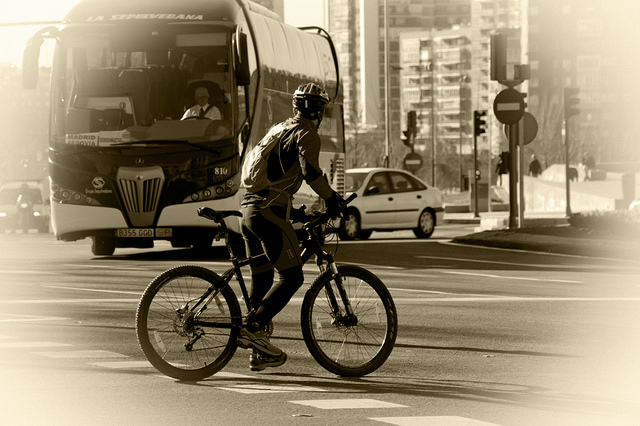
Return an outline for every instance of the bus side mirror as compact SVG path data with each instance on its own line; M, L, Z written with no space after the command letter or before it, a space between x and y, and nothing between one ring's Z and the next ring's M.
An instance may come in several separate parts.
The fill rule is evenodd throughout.
M37 34L29 39L26 46L23 57L23 65L22 78L23 88L29 90L36 90L39 71L39 63L40 49L44 40L40 34Z
M236 77L236 84L239 86L246 86L250 84L250 75L248 55L248 46L247 35L241 32L239 27L237 27L234 39L234 65Z

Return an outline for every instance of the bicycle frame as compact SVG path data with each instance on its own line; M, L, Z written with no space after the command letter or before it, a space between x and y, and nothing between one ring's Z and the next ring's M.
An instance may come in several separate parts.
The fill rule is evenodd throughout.
M356 320L346 292L342 284L342 280L333 256L322 250L316 228L322 218L322 214L303 226L309 236L301 242L302 249L301 256L303 265L315 254L317 266L322 273L325 269L325 262L331 270L340 296L343 302L346 311L345 324L354 325ZM243 298L248 312L250 312L253 308L242 273L241 268L250 265L251 258L239 259L235 254L229 240L229 232L224 220L215 221L219 223L219 235L222 234L233 266L220 275L225 285L218 288L211 286L208 290L199 300L193 308L198 310L195 316L196 320L206 310L208 305L231 280L235 276L238 281ZM334 318L340 318L340 307L332 286L328 285L325 288ZM200 321L202 325L220 327L221 324L204 321Z

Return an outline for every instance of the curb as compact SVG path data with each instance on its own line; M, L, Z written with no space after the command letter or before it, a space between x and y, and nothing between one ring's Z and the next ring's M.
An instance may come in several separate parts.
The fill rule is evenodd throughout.
M525 237L529 240L524 240L516 234L501 233L489 231L481 233L458 237L451 240L456 243L489 247L532 251L536 252L580 256L596 258L605 258L640 261L640 243L603 240L564 238L545 236Z

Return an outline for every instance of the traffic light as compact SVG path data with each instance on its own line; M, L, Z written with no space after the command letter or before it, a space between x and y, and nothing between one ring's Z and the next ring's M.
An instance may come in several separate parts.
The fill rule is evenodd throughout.
M490 34L490 79L494 81L503 81L507 79L507 38L506 34Z
M578 99L579 89L575 87L564 87L564 100L565 120L575 115L577 115L581 112L577 106L580 102L579 97Z
M474 111L474 136L478 136L484 133L486 133L486 130L484 126L486 125L486 111L476 111L478 110Z
M412 110L408 112L408 121L407 119L408 124L407 129L413 133L414 137L417 133L417 114L415 110Z
M411 136L411 132L408 130L404 130L403 133L403 137L401 137L402 142L408 147L411 148L412 146Z
M405 145L413 150L414 139L417 134L417 114L415 110L412 110L407 113L407 129L403 131L403 136L401 139Z

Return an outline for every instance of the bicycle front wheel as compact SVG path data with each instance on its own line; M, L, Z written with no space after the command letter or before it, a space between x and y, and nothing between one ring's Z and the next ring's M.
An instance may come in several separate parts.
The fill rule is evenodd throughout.
M224 367L233 356L237 347L236 342L242 320L241 311L236 297L232 289L216 274L208 269L196 266L180 266L166 271L154 279L145 290L139 304L136 315L136 332L141 349L151 364L164 374L180 380L195 381L211 376ZM203 303L209 304L203 310Z
M379 278L364 268L352 265L337 266L344 289L354 314L353 318L346 315L344 303L331 270L324 271L312 284L304 298L301 311L301 323L303 338L311 354L321 366L333 373L341 376L360 377L375 371L387 360L394 346L397 333L397 314L393 300L388 290ZM336 301L337 305L331 302Z

